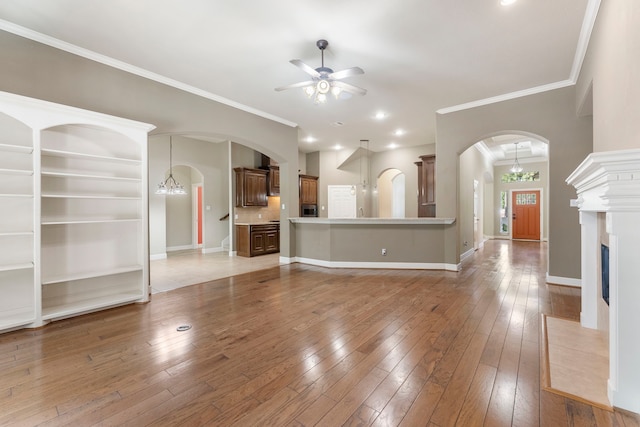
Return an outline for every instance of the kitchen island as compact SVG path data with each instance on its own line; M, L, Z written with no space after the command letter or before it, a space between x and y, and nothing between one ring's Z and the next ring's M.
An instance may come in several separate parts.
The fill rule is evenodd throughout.
M459 271L461 265L446 262L447 256L446 237L456 232L455 218L289 218L294 233L295 257L289 261L329 267L360 268L422 269Z

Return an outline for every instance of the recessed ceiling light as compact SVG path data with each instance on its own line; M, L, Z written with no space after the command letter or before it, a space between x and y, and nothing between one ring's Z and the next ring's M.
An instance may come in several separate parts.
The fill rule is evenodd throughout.
M335 150L340 150L342 148L340 144L336 144L334 147Z
M375 114L375 119L380 120L384 119L387 116L385 112L380 111Z
M394 135L397 136L401 136L405 134L405 131L402 129L398 129L394 131Z
M518 0L501 0L500 3L501 5L505 6L510 5L516 2Z
M394 149L398 147L398 146L395 142L391 142L388 146L389 149Z
M308 136L303 140L308 143L312 143L317 141L317 139L311 136Z

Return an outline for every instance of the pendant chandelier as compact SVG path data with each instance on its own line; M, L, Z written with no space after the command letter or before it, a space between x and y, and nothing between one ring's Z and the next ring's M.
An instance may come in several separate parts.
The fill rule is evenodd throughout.
M523 167L520 164L518 158L518 144L516 141L515 146L515 160L513 165L510 170L511 172L515 173L519 173L523 171Z
M162 182L158 184L158 187L155 193L161 195L181 195L186 194L184 187L176 181L172 174L172 138L170 135L170 163L169 176Z

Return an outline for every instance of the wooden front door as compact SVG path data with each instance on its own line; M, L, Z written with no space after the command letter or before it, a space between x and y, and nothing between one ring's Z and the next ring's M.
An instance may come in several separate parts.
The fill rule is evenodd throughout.
M512 239L540 240L540 190L534 191L512 191Z

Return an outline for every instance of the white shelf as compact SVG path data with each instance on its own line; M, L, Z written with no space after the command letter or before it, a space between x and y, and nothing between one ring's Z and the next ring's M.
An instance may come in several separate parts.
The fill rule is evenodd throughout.
M141 160L137 159L133 159L107 156L98 155L76 152L48 149L41 149L42 155L49 156L72 158L88 159L93 160L105 161L119 163L136 164L140 164Z
M19 232L0 232L0 237L17 236L31 236L33 235L33 231L21 231Z
M130 292L93 298L73 303L48 307L43 307L42 312L42 319L45 320L68 317L79 314L98 310L104 308L120 305L137 301L143 298L142 293Z
M90 272L79 274L71 275L63 277L52 278L45 280L43 279L42 285L50 285L58 283L74 281L99 277L114 275L125 273L133 272L142 270L144 268L140 265L133 265L109 270Z
M148 133L154 126L2 92L2 102L9 108L0 115L0 147L0 177L5 185L0 190L0 295L3 299L0 315L0 332L27 327L40 327L49 320L71 316L148 299L148 206L146 202L148 159Z
M33 194L0 194L0 198L4 197L5 198L33 198Z
M134 196L114 196L92 195L86 195L52 194L42 194L42 198L56 198L79 199L98 199L121 200L141 200L141 197L137 196L133 197Z
M31 261L30 263L26 263L9 265L0 265L0 272L3 271L13 271L20 270L29 269L34 267L34 265Z
M61 225L84 224L91 224L108 223L131 222L139 222L143 221L139 218L132 218L130 219L107 219L85 220L69 220L47 221L43 221L40 225Z
M8 144L0 144L0 151L13 152L30 154L33 152L33 148L29 146L25 146Z
M4 169L0 168L0 174L11 175L33 176L33 171L29 170L11 169Z
M5 310L0 317L0 330L3 330L21 327L29 324L35 322L35 307L20 307L9 311Z
M124 181L137 182L141 182L141 178L133 178L114 176L107 176L87 174L68 173L47 171L42 171L41 174L43 176L60 177L65 178L73 178L90 179L103 180Z

